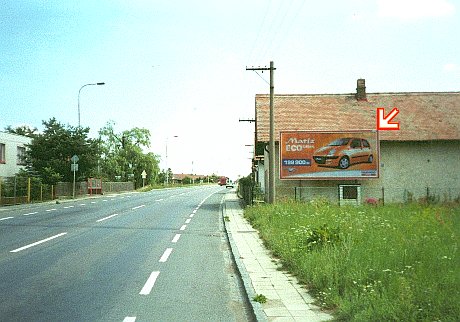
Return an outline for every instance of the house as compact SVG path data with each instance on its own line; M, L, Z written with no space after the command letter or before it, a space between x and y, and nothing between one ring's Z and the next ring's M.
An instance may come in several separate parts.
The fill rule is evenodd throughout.
M27 145L31 144L32 140L31 138L15 134L0 131L0 178L12 177L22 169L24 168L22 158L25 154L26 148Z
M180 173L182 174L173 174L172 178L173 184L176 183L182 183L182 180L186 178L186 177L190 178L193 182L199 183L201 180L205 180L207 177L203 175L198 175L186 174Z
M366 93L365 79L358 79L356 92L347 94L311 94L289 95L279 94L274 96L275 138L275 199L290 198L309 200L322 195L333 202L358 204L369 198L391 202L404 202L412 199L429 198L438 198L442 200L453 200L460 197L460 92L412 92L390 93ZM374 178L347 178L309 179L301 178L294 180L280 179L280 134L284 131L360 131L363 130L375 130L378 134L380 152L374 162L378 164L378 176ZM268 197L268 171L269 111L270 96L257 94L255 102L255 118L254 173L256 181ZM386 115L396 107L400 113L391 121L399 123L399 130L377 130L377 108L384 108Z

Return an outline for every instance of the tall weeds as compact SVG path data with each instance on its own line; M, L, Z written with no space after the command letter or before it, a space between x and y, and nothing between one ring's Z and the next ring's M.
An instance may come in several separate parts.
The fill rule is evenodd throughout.
M355 207L340 207L330 204L325 200L317 200L307 204L288 202L246 208L245 216L260 233L267 247L280 258L285 268L297 276L317 297L319 304L333 310L338 320L343 321L460 321L460 208L452 206L411 204L407 205L388 205L384 207L367 206Z

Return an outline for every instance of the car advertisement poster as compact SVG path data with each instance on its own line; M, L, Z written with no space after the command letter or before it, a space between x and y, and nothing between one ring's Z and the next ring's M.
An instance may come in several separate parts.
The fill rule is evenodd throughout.
M379 146L378 131L374 130L363 131L326 132L314 131L282 131L280 134L280 179L309 179L313 180L328 179L356 179L379 178Z

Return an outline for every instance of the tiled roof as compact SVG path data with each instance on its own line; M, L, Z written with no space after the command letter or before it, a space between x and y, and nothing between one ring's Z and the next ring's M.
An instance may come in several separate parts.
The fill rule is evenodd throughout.
M180 173L182 174L173 174L173 179L181 181L182 180L186 177L188 177L193 180L201 179L205 179L207 177L204 175L198 175L186 174Z
M275 95L274 101L275 119L275 140L279 141L279 131L294 130L338 131L355 130L377 129L377 108L385 108L385 115L389 114L396 107L400 112L391 122L398 122L400 130L390 130L380 131L379 140L413 141L430 140L460 140L460 92L440 92L438 93L367 93L367 100L357 100L355 94L284 95L284 94ZM269 95L259 93L256 97L256 141L263 142L269 142Z

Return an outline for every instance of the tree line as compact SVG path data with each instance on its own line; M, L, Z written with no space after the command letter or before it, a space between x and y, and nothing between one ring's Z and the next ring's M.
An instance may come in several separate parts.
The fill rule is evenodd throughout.
M73 182L73 174L71 170L72 158L75 154L79 159L76 175L77 181L84 181L89 177L102 179L106 181L134 181L137 187L143 186L142 172L146 171L145 185L165 182L166 172L159 169L160 156L150 152L144 153L144 149L150 147L150 130L143 128L134 128L116 134L114 127L116 125L114 121L110 121L98 131L98 138L88 138L90 127L76 127L58 122L54 117L47 121L43 121L44 129L41 133L35 128L30 128L26 126L13 127L9 126L4 129L8 132L30 137L33 141L28 145L22 161L25 166L25 173L21 174L40 178L43 183L53 185L59 182ZM170 169L166 173L171 173Z

